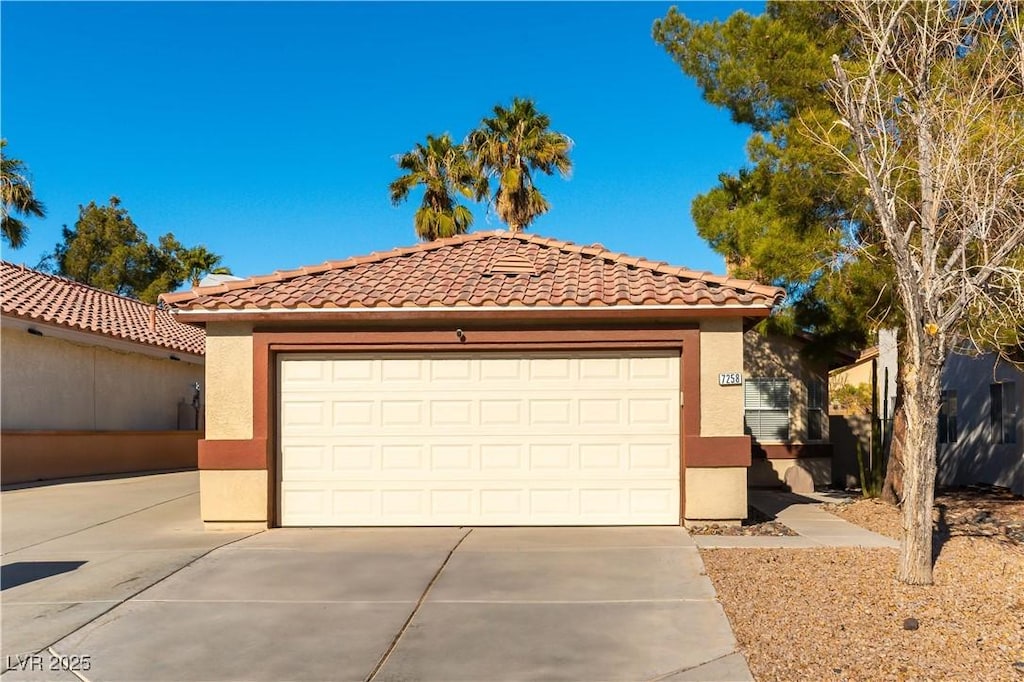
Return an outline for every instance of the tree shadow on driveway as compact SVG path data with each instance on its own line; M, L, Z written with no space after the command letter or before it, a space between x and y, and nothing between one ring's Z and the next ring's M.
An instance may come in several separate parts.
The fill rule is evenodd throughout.
M42 579L76 570L87 562L83 561L28 561L13 563L0 567L0 590L5 590Z

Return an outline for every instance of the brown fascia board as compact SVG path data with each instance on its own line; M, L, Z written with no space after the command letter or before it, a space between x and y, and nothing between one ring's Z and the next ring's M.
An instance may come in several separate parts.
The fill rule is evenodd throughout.
M429 307L391 308L339 309L349 311L338 314L335 309L312 309L300 312L283 313L265 309L251 309L233 310L227 314L213 310L180 310L173 313L180 322L198 325L213 322L323 322L339 323L396 322L404 321L415 322L470 320L485 322L527 320L541 320L578 321L582 323L603 323L625 321L672 321L689 322L709 318L733 317L748 318L764 318L770 315L770 307L727 306L692 310L681 309L667 310L654 306L617 307L614 312L608 307L569 307L573 312L569 315L565 309L533 310L525 306L511 306L503 310L474 311L474 306L435 308Z

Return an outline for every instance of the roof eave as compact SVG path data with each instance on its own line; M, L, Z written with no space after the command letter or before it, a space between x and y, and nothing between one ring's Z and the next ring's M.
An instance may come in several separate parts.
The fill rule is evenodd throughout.
M47 321L15 313L4 312L2 316L5 326L21 329L36 328L49 331L50 335L68 340L93 343L97 345L105 345L118 350L128 350L158 357L172 356L201 364L205 356L205 348L199 351L178 345L166 345L128 338L100 331ZM44 330L43 336L48 335Z
M212 322L321 321L365 322L370 321L408 321L412 322L441 321L470 317L483 320L577 320L582 322L624 320L678 319L682 320L717 317L763 318L769 316L772 308L769 304L754 305L709 305L675 306L653 305L621 306L552 306L543 308L527 306L474 306L409 308L255 309L188 309L172 311L182 323L199 324Z

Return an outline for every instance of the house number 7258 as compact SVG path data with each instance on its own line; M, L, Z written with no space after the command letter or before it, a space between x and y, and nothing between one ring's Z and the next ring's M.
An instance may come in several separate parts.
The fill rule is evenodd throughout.
M719 376L719 385L723 386L736 385L742 385L742 377L741 373L721 373Z

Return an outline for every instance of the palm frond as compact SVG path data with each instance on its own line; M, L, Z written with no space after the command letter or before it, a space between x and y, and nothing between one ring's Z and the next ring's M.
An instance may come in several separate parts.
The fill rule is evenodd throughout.
M35 197L25 164L20 160L5 155L3 151L7 144L7 140L3 138L0 142L0 205L2 205L2 236L11 248L19 248L24 245L28 232L28 227L20 220L12 216L12 212L26 216L45 217L45 205Z
M550 130L550 117L539 112L533 100L515 97L508 109L500 104L493 107L494 117L484 117L479 126L466 137L466 146L484 178L494 176L499 179L492 201L496 213L513 231L523 229L531 223L535 217L549 210L549 205L535 186L531 171L538 170L547 175L557 173L568 178L573 166L569 155L573 143L566 135Z

